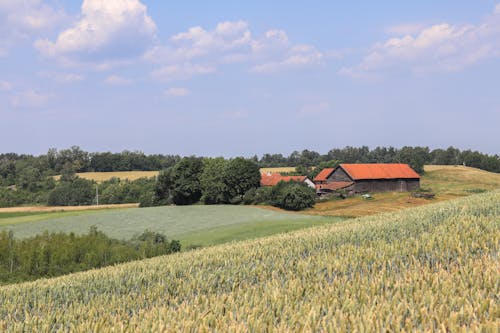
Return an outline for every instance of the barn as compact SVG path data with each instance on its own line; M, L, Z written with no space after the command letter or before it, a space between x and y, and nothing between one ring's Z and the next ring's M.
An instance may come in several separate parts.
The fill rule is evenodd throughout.
M284 176L278 173L262 173L261 176L261 180L260 182L261 186L273 186L277 185L280 181L289 182L289 181L302 182L306 183L309 187L314 188L315 188L315 184L306 176Z
M330 192L339 189L344 189L352 193L378 192L395 191L401 192L417 190L420 186L420 176L407 164L394 164L396 163L384 164L341 164L337 167L324 169L313 179L319 194Z

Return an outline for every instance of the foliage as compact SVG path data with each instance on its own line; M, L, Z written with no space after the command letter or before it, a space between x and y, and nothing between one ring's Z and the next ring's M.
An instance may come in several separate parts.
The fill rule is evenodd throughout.
M48 206L71 206L88 205L92 204L96 194L95 191L94 182L77 177L70 181L62 181L49 193L48 202Z
M304 209L313 207L315 203L317 196L315 190L303 183L291 183L283 189L279 198L278 207L288 210L298 211Z
M283 235L214 247L82 273L50 280L0 288L0 328L5 331L117 331L211 331L326 331L498 331L498 260L500 227L498 223L500 192L496 191L410 210L358 219Z
M200 177L203 171L203 162L201 158L191 157L185 157L174 166L171 171L170 178L171 186L169 188L173 203L180 205L189 205L197 202L201 199L202 191L200 181Z
M22 240L17 240L12 232L0 232L0 283L25 281L45 277L51 277L111 265L122 262L147 258L160 255L168 254L180 251L180 243L175 240L169 242L164 235L146 230L145 232L129 241L122 241L110 238L92 226L87 234L78 236L72 233L68 234L60 233L46 233Z
M223 158L207 158L203 160L203 171L200 176L200 182L203 195L202 196L202 201L206 204L224 204L229 202L231 198L231 192L229 187L226 183L226 171L228 167L228 162Z
M272 187L268 195L268 203L274 206L288 210L301 210L313 207L316 200L316 191L302 182L296 182L292 181L288 182L281 181L276 185Z
M238 198L242 200L246 192L251 189L259 187L261 177L259 167L254 161L239 157L230 160L227 164L224 174L226 186L229 189L231 198Z

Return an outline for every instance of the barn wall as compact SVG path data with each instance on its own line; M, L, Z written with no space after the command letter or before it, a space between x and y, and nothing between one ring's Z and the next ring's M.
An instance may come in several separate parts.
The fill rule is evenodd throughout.
M340 181L348 181L348 182L352 181L352 180L343 169L339 167L328 177L327 182Z
M371 192L385 192L389 191L400 192L413 191L419 188L419 179L391 179L389 180L363 180L355 181L354 189L356 193Z

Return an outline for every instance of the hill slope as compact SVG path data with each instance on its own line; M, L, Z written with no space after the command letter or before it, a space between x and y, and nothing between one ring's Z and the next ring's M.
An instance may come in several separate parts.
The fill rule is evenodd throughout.
M430 200L421 198L415 198L406 192L375 193L372 200L364 200L358 196L348 198L344 200L334 200L317 203L313 209L305 211L306 214L329 216L357 217L399 210L451 199L500 188L500 174L469 167L459 166L437 165L426 165L425 172L421 179L421 188L433 191L436 195L435 199Z
M46 213L37 215L19 216L0 218L0 230L12 230L17 237L30 237L45 231L54 232L63 232L86 233L91 226L95 226L112 238L128 239L142 232L147 229L165 234L169 239L180 239L184 245L205 245L219 243L229 240L235 240L271 234L281 231L294 230L316 224L330 223L336 220L318 217L274 211L248 206L222 205L193 205L191 206L167 206L144 208L116 209L107 209L98 211L82 212Z
M238 331L354 331L414 331L439 330L456 331L461 328L495 331L498 327L500 286L498 282L500 239L500 190L409 210L341 222L330 226L314 228L289 234L231 244L52 279L4 287L0 287L0 329L7 331L31 330L40 331L68 330L77 331L191 331L195 330Z

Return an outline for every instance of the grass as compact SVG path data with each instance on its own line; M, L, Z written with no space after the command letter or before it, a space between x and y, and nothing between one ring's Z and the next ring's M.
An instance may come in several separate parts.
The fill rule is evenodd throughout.
M129 203L127 204L113 204L105 205L73 206L28 206L8 207L0 208L0 215L3 214L18 213L30 215L34 214L52 212L62 212L77 211L100 210L110 209L131 208L136 208L140 205L136 203Z
M14 225L26 223L43 221L48 220L52 221L61 218L68 217L72 217L102 212L96 209L94 210L79 210L57 211L50 211L28 212L0 212L0 232L2 226L8 226L9 229Z
M246 206L213 205L213 206L197 205L193 206L171 206L79 212L61 212L26 215L2 218L0 222L0 230L12 230L16 236L21 238L28 237L47 231L52 232L63 232L86 233L93 224L110 237L122 239L128 239L146 229L163 233L170 239L179 239L184 246L197 245L211 245L235 239L246 239L301 228L338 221L334 219L309 216L298 214L287 213Z
M498 332L500 286L498 281L500 242L500 190L393 213L381 214L254 240L228 244L50 279L8 286L0 287L0 330L7 332L27 331L124 332L241 332L289 332L293 331L316 332L378 332L423 331L463 332L467 331Z
M421 188L430 190L436 194L435 199L413 198L410 193L393 192L381 193L373 193L373 200L364 200L358 196L352 197L345 199L334 199L318 203L314 208L303 212L306 214L328 216L357 217L371 215L419 206L451 199L476 193L480 193L500 188L500 174L484 171L479 169L461 166L451 166L429 165L425 167L425 172L421 179Z

